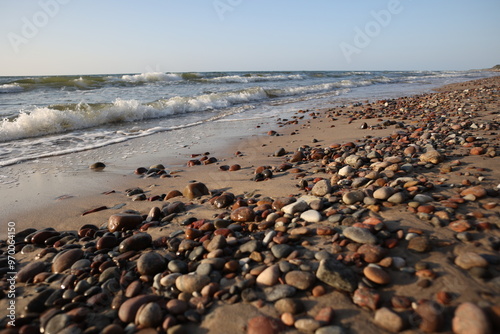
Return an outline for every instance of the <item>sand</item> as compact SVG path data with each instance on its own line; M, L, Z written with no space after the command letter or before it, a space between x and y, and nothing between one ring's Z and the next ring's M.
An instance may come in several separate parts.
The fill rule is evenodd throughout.
M367 138L387 138L402 129L394 125L383 125L384 121L393 120L418 127L423 119L403 118L399 115L383 114L384 101L360 101L360 104L318 110L313 107L292 113L284 119L261 120L247 123L248 136L234 122L218 122L204 126L219 127L224 136L205 138L203 126L199 127L199 138L184 138L182 131L157 135L86 152L28 162L6 168L0 189L2 226L14 221L17 231L32 227L37 229L52 227L59 231L77 231L84 224L104 225L112 214L132 209L146 215L152 207L164 205L161 201L133 201L124 194L126 189L137 187L143 189L148 197L183 189L191 181L203 182L212 193L227 191L239 196L251 193L257 198L266 196L274 198L305 195L306 191L299 188L299 182L304 178L312 186L314 177L329 179L332 175L325 172L321 159L298 165L307 174L302 178L290 172L276 172L272 179L259 182L252 181L258 166L280 166L300 147L328 147L334 144L358 143ZM420 282L425 279L408 272L390 270L391 284L375 288L381 297L380 306L391 306L391 298L396 295L407 297L416 304L420 300L435 300L438 292L445 291L452 296L450 305L441 305L446 324L442 330L451 331L451 321L455 307L463 302L472 302L486 309L500 305L500 270L497 252L489 246L488 237L500 237L500 212L497 196L469 202L458 209L457 215L487 224L470 231L472 241L464 242L456 240L456 232L445 226L437 228L410 211L406 204L383 206L377 214L389 231L403 230L407 234L412 229L429 237L433 245L431 250L421 253L409 252L403 239L396 248L390 250L390 256L403 257L410 268L424 261L436 276L429 279L428 287ZM500 182L499 129L480 129L473 133L479 142L496 148L496 156L469 155L470 148L456 145L447 152L445 161L431 168L419 168L417 173L437 186L431 193L440 196L455 196L465 180L488 189L496 189ZM306 311L296 317L314 317L322 307L332 307L336 313L332 325L343 327L346 333L386 333L373 322L374 311L353 304L351 295L326 286L327 294L314 298L309 291L296 296L306 305ZM280 315L271 303L227 303L217 300L207 311L202 322L190 329L198 333L244 333L249 319L261 314L279 319ZM474 113L473 122L498 124L500 108L498 97L500 76L438 88L439 94L476 89L473 94L461 99L459 93L453 95L453 106ZM205 202L210 196L190 201L181 198L189 207L188 212L176 218L167 226L150 228L148 232L155 238L183 228L179 224L188 216L209 219L222 212ZM488 265L488 278L478 278L453 264L456 256L467 251L490 255L496 259ZM135 169L162 163L167 169L171 177L149 178L133 174ZM314 235L308 238L309 248L315 251L332 249L332 238ZM18 283L18 310L30 300L34 290ZM399 312L409 323L403 332L420 331L410 308ZM205 153L218 160L214 164L186 167L188 160L200 158ZM19 269L34 259L35 253L16 254ZM92 171L88 166L97 161L103 161L107 167L102 171ZM446 173L439 169L455 160L462 162ZM222 165L230 166L240 164L241 169L233 172L219 170ZM484 87L495 87L496 91L487 95L480 93ZM323 221L306 225L312 229L329 224ZM364 118L367 107L373 108L374 118ZM86 211L104 206L109 209L83 215ZM279 158L274 154L280 147L289 153ZM484 203L494 203L496 207L484 210ZM178 140L169 142L162 136L175 136ZM6 239L6 228L2 227L0 239ZM0 309L5 307L7 298L0 300ZM428 95L421 95L419 99L425 103ZM286 331L292 333L298 331L290 326Z

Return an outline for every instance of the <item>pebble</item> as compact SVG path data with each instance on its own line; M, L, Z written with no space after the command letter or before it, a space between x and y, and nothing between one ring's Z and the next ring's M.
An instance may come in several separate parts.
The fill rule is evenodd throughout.
M267 286L273 286L277 284L281 273L280 274L279 266L276 264L267 268L263 271L257 276L256 282L258 285Z
M375 312L374 318L374 322L379 326L391 332L399 332L403 330L405 326L404 320L400 315L386 307L382 307Z
M246 334L271 334L280 333L284 329L282 323L278 320L270 317L264 316L258 316L248 320Z
M34 261L36 262L31 262L18 271L17 276L17 280L22 283L24 283L31 280L38 274L45 271L47 267L46 263L42 261Z
M294 325L298 330L306 332L312 332L320 328L321 324L317 321L313 319L307 318L304 318L296 320Z
M469 302L466 302L459 305L456 310L452 322L453 332L457 334L491 334L491 328L490 323L486 315L483 310L474 304Z
M304 306L302 302L298 299L286 298L282 298L277 301L274 305L277 311L281 313L281 314L285 313L289 313L293 315L296 314L300 313L304 310Z
M346 334L346 332L342 327L338 326L325 326L318 329L313 333L316 334Z
M394 194L395 192L394 188L390 187L382 187L380 188L379 188L373 192L373 196L375 199L382 200L386 200Z
M363 274L371 281L378 284L384 285L390 283L391 281L390 275L381 268L375 265L370 265L366 267L365 267L363 271Z
M274 302L281 299L286 298L293 297L296 293L296 289L293 287L289 285L285 284L281 284L270 287L264 289L264 292L266 296L266 300L269 302Z
M431 163L434 164L438 164L445 160L444 159L443 155L437 151L433 149L432 149L420 155L420 161L425 162Z
M342 200L345 204L350 205L360 202L362 202L365 197L364 191L356 190L354 191L350 191L346 193L342 196Z
M133 214L121 213L119 214L115 214L109 217L108 224L107 226L110 232L121 231L129 230L134 229L143 222L143 217L139 215Z
M351 269L340 262L333 259L327 260L321 260L318 268L316 273L316 277L321 281L337 289L348 292L354 292L357 287L358 281L357 275Z
M353 293L353 303L361 307L365 307L374 311L377 309L380 302L380 296L375 290L368 288L364 287L360 287Z
M84 253L81 249L71 249L57 255L54 259L52 265L52 272L56 273L60 273L68 269L77 261L83 257Z
M387 250L379 246L370 244L364 244L357 249L357 253L361 254L364 261L368 263L376 263L380 261L386 256L387 252Z
M251 208L243 206L236 209L232 211L231 216L231 220L235 221L236 222L250 222L254 221L255 217L255 213L254 212Z
M312 223L316 223L321 221L322 220L322 216L321 213L315 210L307 210L300 215L300 218L307 222Z
M210 277L205 275L191 274L186 274L178 277L175 282L176 287L182 292L191 293L196 292L200 292L202 288L210 282Z
M300 200L293 203L286 205L281 208L282 212L284 212L286 214L292 215L298 212L303 212L310 208L306 201Z
M462 196L472 195L476 198L481 198L486 196L487 194L487 192L485 188L481 186L474 186L464 190L459 194Z
M160 306L155 302L149 302L149 303L142 305L139 309L136 316L135 323L139 326L145 328L154 328L160 325L163 319L163 315Z
M420 316L421 320L419 327L422 331L427 332L439 332L443 328L444 324L444 316L442 310L439 305L431 301L425 301L419 304L415 310L416 313Z
M137 271L142 275L154 275L163 272L167 267L167 262L165 258L159 254L155 252L148 252L150 253L145 253L141 255L137 261Z
M329 180L324 179L315 183L315 184L311 190L311 194L315 196L321 197L325 196L330 193L332 188L331 187Z
M285 278L285 282L289 285L294 287L300 290L309 290L315 284L316 278L312 273L305 271L300 271L294 270L286 273Z
M209 195L210 193L207 187L204 183L198 182L192 182L194 183L190 183L184 188L183 192L183 196L189 199L193 199L201 197L205 195Z
M277 244L273 246L272 245L271 250L272 254L278 259L285 258L291 254L294 249L295 248L287 244Z
M409 241L407 249L412 250L417 252L422 253L429 251L431 247L430 241L428 237L424 236L415 236Z
M350 226L350 227L345 228L343 231L344 236L356 242L364 244L374 244L377 242L377 238L367 229L363 228Z
M470 269L474 267L485 267L489 266L487 260L480 255L476 253L472 252L464 252L456 257L455 260L455 264L461 268L466 270Z
M140 307L144 304L158 300L160 296L150 294L148 295L140 295L129 299L122 303L120 307L119 306L118 316L120 320L126 323L134 322L137 313Z

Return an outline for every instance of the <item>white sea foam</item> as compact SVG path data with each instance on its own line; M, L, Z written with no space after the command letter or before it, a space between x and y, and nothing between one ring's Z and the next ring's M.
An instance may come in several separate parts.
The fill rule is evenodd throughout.
M120 78L125 81L134 83L139 82L145 82L168 81L175 81L182 80L182 77L178 74L173 73L153 72L144 73L132 75L124 75Z
M20 92L24 90L20 85L16 83L11 83L13 84L6 84L0 85L0 93L11 93Z
M252 82L275 81L298 80L303 80L304 76L299 74L289 75L258 75L252 74L254 75L242 75L244 76L239 75L223 76L213 78L203 79L208 82L227 83L247 83Z

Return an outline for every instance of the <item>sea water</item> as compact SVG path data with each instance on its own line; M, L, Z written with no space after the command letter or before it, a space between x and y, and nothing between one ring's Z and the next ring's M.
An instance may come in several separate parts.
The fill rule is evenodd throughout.
M285 117L295 110L343 104L358 99L382 99L427 92L434 88L445 84L493 76L491 72L481 71L295 71L291 72L234 72L172 73L154 72L138 74L16 77L0 77L0 167L21 163L30 160L88 150L156 133L182 129L195 132L197 126L209 122L241 121L258 118Z

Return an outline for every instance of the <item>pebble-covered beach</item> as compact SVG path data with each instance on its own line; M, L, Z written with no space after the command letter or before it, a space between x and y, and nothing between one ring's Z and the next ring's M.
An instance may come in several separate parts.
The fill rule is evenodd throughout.
M167 161L133 166L119 188L108 189L72 206L72 195L57 199L67 204L64 215L51 222L50 212L38 213L29 227L19 228L13 238L0 241L0 307L4 312L10 306L9 241L14 239L17 268L15 284L15 327L7 315L0 319L0 333L67 333L245 333L252 334L285 333L345 334L352 333L500 333L500 76L486 79L447 86L434 93L386 100L366 101L320 110L298 110L293 117L277 121L273 130L229 144L226 150L212 153L208 142L206 151L190 152L181 168L169 169ZM89 166L93 174L106 172L106 163L94 161Z

